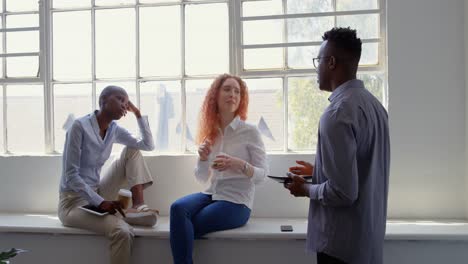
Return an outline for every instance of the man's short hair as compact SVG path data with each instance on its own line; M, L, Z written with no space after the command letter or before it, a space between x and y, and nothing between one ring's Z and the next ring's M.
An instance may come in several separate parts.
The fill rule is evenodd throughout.
M336 27L324 33L322 37L323 40L333 44L335 48L343 52L344 52L345 56L349 56L349 58L358 62L361 56L362 44L361 39L357 37L356 31L348 27L346 28Z
M102 108L102 106L106 97L110 96L111 94L119 92L124 94L127 95L126 90L118 86L110 85L103 89L99 97L99 107Z

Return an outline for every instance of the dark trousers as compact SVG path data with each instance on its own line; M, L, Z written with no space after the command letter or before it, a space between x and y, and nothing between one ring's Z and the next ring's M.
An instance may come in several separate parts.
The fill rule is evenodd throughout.
M317 264L346 264L346 262L344 262L334 257L328 255L324 253L319 253L318 251L317 256Z

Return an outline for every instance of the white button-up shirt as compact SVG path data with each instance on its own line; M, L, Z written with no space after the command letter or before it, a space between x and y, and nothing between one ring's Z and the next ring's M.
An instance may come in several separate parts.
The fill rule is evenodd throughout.
M211 180L208 189L203 193L211 194L213 200L223 200L239 204L243 204L252 209L255 190L255 185L264 181L268 172L266 156L264 145L260 134L255 125L248 124L243 121L237 116L224 130L215 141L211 148L211 152L207 161L199 161L195 170L195 175L198 181L205 183ZM221 153L244 160L254 167L254 173L251 178L240 171L231 169L220 171L211 168L214 159Z

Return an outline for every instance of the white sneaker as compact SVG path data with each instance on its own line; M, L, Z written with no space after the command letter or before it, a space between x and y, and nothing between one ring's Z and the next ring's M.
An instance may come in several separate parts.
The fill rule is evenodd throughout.
M157 223L158 218L158 214L157 211L149 209L150 208L146 205L142 205L135 209L127 210L126 214L125 212L126 217L124 219L127 223L131 225L135 225L151 227L155 226Z

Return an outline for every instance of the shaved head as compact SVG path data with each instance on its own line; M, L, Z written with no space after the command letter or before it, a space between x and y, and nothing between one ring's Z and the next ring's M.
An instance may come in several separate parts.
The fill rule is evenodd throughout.
M102 91L99 97L99 107L102 108L105 101L107 97L113 94L122 94L126 96L128 96L127 92L122 88L118 86L115 86L112 85L105 87Z

